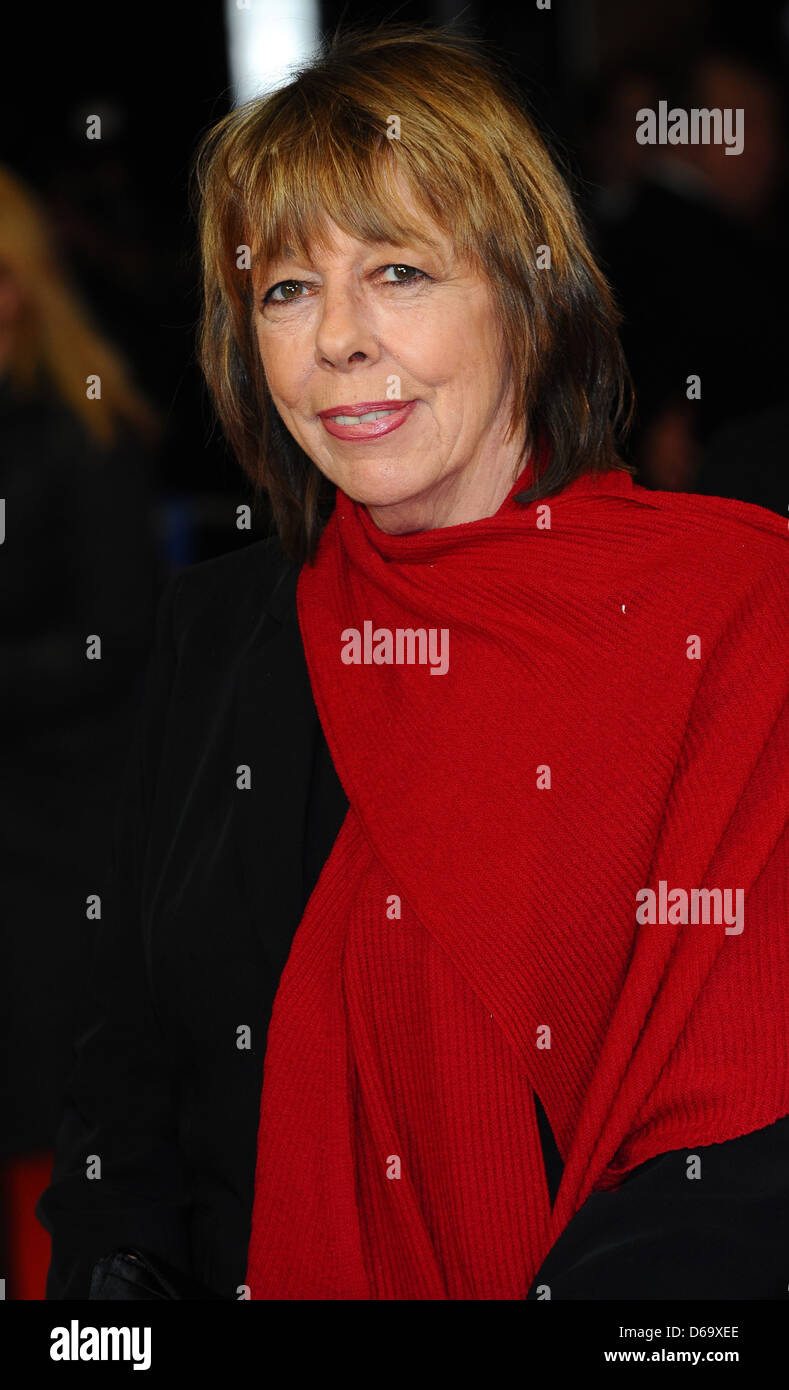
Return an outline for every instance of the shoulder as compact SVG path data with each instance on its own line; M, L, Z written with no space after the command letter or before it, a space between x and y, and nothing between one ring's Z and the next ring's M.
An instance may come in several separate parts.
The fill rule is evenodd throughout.
M619 470L578 480L557 497L550 530L564 542L558 554L560 581L606 603L612 591L629 597L628 611L639 612L655 634L682 629L707 634L705 649L711 651L725 634L742 645L776 642L789 623L789 544L784 517L755 504L722 497L646 489L625 472Z
M759 505L734 498L695 493L673 492L645 488L625 473L617 472L589 485L590 493L618 499L614 509L608 508L605 520L600 516L601 528L608 528L612 541L627 548L636 566L660 565L668 578L681 576L719 593L733 593L765 577L784 587L789 579L789 556L787 522L778 514Z
M274 534L183 569L168 582L172 596L173 632L177 643L197 632L208 642L224 646L243 639L264 615L275 596L284 600L276 609L277 616L282 617L291 602L295 602L295 586L299 567L283 553L278 535Z
M680 559L690 572L705 570L711 583L721 594L749 587L768 578L784 588L789 578L789 556L787 524L782 517L760 505L735 498L695 493L658 492L648 494L660 509L663 526ZM646 491L635 487L634 492Z

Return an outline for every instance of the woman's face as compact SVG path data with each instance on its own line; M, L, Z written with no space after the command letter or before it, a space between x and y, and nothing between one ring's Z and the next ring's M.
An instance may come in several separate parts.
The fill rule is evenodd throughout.
M352 498L366 505L377 527L392 534L457 524L495 513L518 475L522 440L503 443L510 409L494 299L485 279L455 259L449 239L432 223L426 225L427 235L439 241L439 250L417 241L404 246L374 245L351 238L332 222L332 246L305 262L286 256L258 270L254 278L258 345L269 389L284 424L318 468ZM388 411L379 421L338 424L325 416L361 406Z

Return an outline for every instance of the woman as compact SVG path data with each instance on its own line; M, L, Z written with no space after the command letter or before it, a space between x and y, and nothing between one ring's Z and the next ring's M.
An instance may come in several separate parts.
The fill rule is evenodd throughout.
M772 1296L781 1283L789 1089L785 1034L785 714L786 540L781 522L756 506L641 490L616 453L613 425L626 416L626 380L610 293L589 252L567 188L531 122L473 43L401 28L345 37L283 89L229 114L204 140L197 163L206 300L201 361L226 431L247 473L272 501L276 536L187 570L166 587L139 738L119 816L112 896L97 960L97 1017L80 1040L54 1181L40 1208L55 1237L49 1297L86 1296L93 1260L128 1241L226 1297L269 1299L437 1299ZM732 1228L747 1203L749 1231Z

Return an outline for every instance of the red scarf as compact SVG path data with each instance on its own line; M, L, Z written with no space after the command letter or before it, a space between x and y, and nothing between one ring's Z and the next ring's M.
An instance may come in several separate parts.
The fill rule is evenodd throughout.
M341 490L315 559L299 573L298 614L316 706L350 808L296 933L276 997L267 1041L247 1282L255 1299L523 1299L546 1253L591 1191L615 1188L632 1168L667 1150L729 1140L789 1114L786 776L789 765L786 653L789 643L786 524L760 507L722 499L646 491L621 471L580 478L547 503L516 504L512 496L532 479L531 460L495 516L443 528L389 537ZM366 621L396 638L397 630L421 628L449 636L447 671L433 675L430 660L346 663L351 628L363 635ZM531 1088L543 1103L566 1165L551 1213ZM691 889L723 891L706 924ZM656 920L646 921L643 889L654 890ZM366 648L388 655L380 632Z

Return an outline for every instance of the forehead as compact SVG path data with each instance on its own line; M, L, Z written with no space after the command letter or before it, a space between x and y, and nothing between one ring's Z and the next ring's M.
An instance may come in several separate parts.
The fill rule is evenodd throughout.
M375 247L410 248L432 252L445 261L453 256L452 237L418 200L400 171L384 170L377 188L359 198L352 210L319 200L311 201L308 214L297 202L297 211L277 210L265 225L252 226L252 272L276 262L303 261L316 265L360 260Z

